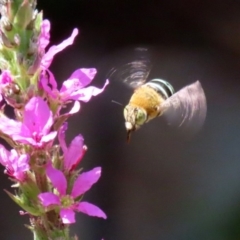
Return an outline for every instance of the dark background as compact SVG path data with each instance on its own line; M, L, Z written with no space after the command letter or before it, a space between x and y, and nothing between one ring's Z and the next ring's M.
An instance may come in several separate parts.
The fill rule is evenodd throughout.
M108 220L103 220L89 217L82 214L77 214L78 223L71 229L83 240L154 240L240 240L240 110L240 5L239 1L176 0L168 1L101 0L95 1L75 0L39 0L38 9L43 9L45 18L49 19L52 24L51 36L52 44L57 44L70 35L74 27L80 28L80 33L73 46L68 47L65 51L57 55L51 69L60 82L68 78L75 69L81 67L97 67L98 74L92 84L101 88L109 70L122 53L131 54L134 47L147 47L151 50L154 65L151 76L166 79L177 89L200 79L205 91L208 105L207 119L202 130L192 137L188 137L169 127L160 117L146 125L132 136L131 144L127 144L122 113L122 107L111 103L112 98L126 105L132 92L117 82L111 82L104 93L92 99L89 103L83 104L79 114L71 118L68 134L68 142L78 133L82 133L89 150L83 159L82 166L87 170L97 166L103 166L102 176L99 182L85 195L85 199L101 207L108 214ZM19 209L2 190L0 197L1 201L0 214L0 239L26 240L33 238L23 224L28 222L27 216L18 216ZM10 183L2 173L1 178L1 188L10 189Z

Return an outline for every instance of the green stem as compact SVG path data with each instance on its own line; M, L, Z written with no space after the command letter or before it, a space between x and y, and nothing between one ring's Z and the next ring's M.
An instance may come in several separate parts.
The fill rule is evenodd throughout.
M39 171L37 170L33 173L35 173L35 177L37 185L41 193L42 192L47 192L48 190L47 178L45 172L44 172L40 170Z

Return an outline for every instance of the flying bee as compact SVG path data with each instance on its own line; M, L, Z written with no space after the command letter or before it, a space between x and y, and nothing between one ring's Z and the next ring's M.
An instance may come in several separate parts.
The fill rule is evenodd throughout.
M174 91L173 87L166 81L159 79L153 79L146 83L136 89L130 99L129 103L125 106L124 111L125 125L127 132L127 141L129 141L131 133L136 130L140 128L143 124L148 122L156 117L161 115L163 111L162 105L165 100L173 95Z
M160 79L154 79L147 81L151 69L150 62L145 59L141 59L130 62L118 68L111 71L111 76L121 80L126 84L134 89L134 92L131 97L128 104L125 106L124 111L125 125L127 132L127 141L129 142L132 133L146 123L159 116L164 116L170 125L194 130L198 130L204 122L206 115L207 108L205 95L199 80L187 86L176 92L174 92L173 86L167 81Z

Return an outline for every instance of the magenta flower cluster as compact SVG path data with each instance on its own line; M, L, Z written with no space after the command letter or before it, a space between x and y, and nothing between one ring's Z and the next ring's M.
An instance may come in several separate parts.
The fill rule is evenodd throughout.
M96 68L80 68L74 71L67 80L65 80L60 88L58 88L54 75L49 68L56 54L73 43L75 38L78 34L78 30L74 29L70 37L58 45L52 46L46 51L48 45L50 40L50 22L44 19L41 24L40 32L37 43L37 55L36 60L33 65L38 74L31 79L37 78L37 81L30 80L24 85L10 69L3 69L0 78L0 100L3 106L0 113L0 130L1 134L6 141L13 148L9 151L2 145L0 145L0 162L5 168L5 172L11 179L17 183L22 192L19 196L11 195L11 198L28 212L28 209L33 209L28 213L32 216L40 217L51 210L63 224L71 224L75 222L75 212L81 212L90 216L94 216L106 219L106 214L98 207L88 202L82 200L83 196L99 179L101 175L101 167L97 167L89 171L84 172L80 172L77 168L87 149L82 135L77 135L67 147L65 140L65 133L67 129L67 119L73 114L77 113L80 109L80 102L87 102L93 97L103 92L108 83L108 80L103 87L99 88L92 86L88 86L94 78L97 72ZM8 104L14 108L15 114L14 119L8 117L5 113L3 103ZM26 197L26 187L32 196L31 206L27 206L25 202L21 199L22 196ZM69 112L62 113L62 108L72 102L73 106ZM57 148L53 143L58 140Z

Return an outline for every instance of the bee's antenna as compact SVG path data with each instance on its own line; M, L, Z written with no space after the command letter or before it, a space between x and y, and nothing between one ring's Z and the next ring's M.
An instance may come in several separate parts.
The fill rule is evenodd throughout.
M123 104L118 102L114 100L111 101L111 102L121 106L123 106Z

